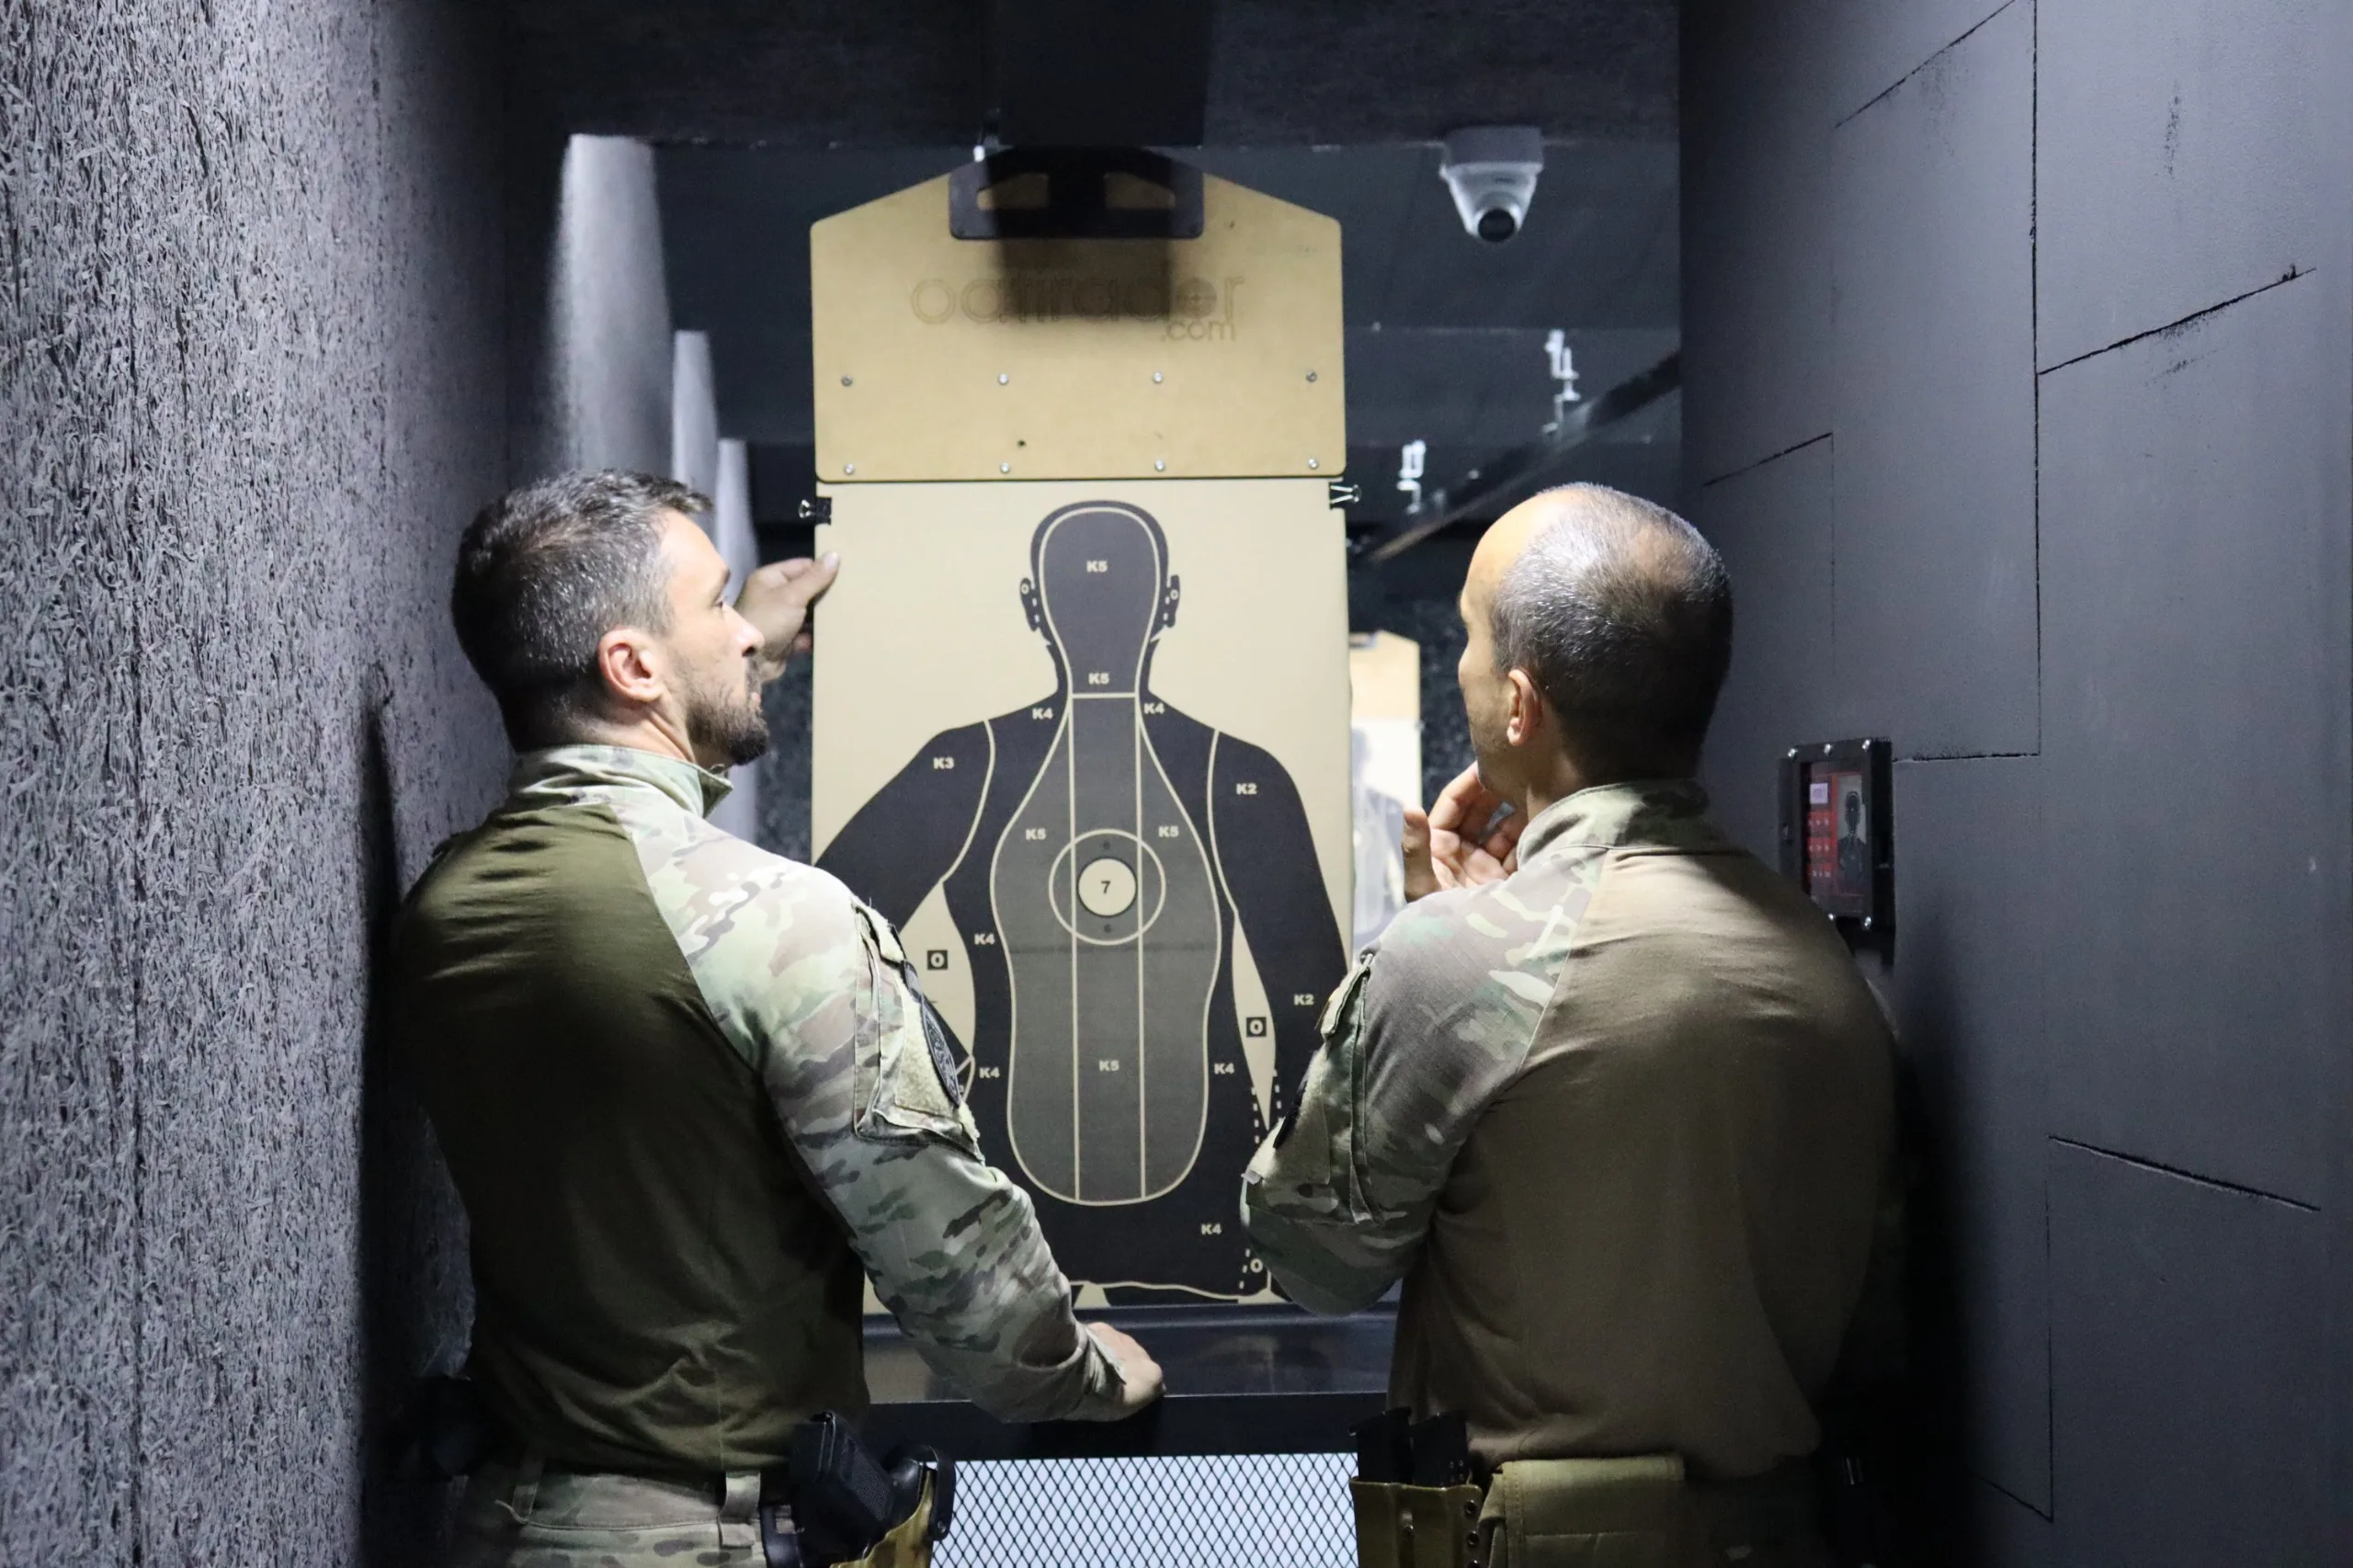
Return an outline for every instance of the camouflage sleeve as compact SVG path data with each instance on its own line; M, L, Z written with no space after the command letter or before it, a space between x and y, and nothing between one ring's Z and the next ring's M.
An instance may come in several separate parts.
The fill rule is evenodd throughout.
M1504 888L1430 897L1405 912L1358 962L1327 1006L1296 1109L1258 1151L1244 1177L1243 1223L1255 1249L1289 1294L1313 1311L1339 1312L1368 1307L1408 1270L1426 1236L1437 1198L1482 1108L1521 1069L1564 952L1566 931L1544 896L1543 877L1524 874Z
M926 1028L927 1007L911 983L895 932L827 874L773 857L712 832L662 851L641 839L641 855L704 995L726 1033L762 1077L792 1145L843 1223L882 1301L931 1367L994 1415L1008 1421L1113 1417L1122 1386L1119 1367L1074 1319L1071 1289L1050 1253L1026 1195L983 1159L972 1119Z

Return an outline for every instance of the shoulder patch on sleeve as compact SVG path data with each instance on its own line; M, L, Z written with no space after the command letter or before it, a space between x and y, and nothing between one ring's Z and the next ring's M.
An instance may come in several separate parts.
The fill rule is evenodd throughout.
M858 1132L881 1141L938 1136L977 1153L977 1131L963 1100L961 1076L944 1026L920 988L912 965L889 922L862 903L856 905L858 922L870 955L874 1005L870 1036L858 1049Z
M933 1067L951 1107L961 1108L965 1099L962 1079L942 1020L910 972L907 977L908 983L916 999Z
M1368 951L1358 958L1341 983L1329 996L1317 1026L1319 1039L1328 1043L1336 1029L1347 1017L1348 1009L1364 984L1372 961L1373 952Z

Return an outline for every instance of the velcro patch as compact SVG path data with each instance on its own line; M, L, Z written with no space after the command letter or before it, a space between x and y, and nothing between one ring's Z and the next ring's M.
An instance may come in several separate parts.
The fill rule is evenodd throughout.
M951 1107L961 1108L965 1099L962 1077L944 1024L934 1006L921 990L912 963L903 963L902 970L906 985L916 1005L929 1056Z

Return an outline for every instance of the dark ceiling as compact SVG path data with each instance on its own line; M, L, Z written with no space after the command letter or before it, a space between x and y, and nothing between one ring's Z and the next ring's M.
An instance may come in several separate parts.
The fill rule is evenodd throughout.
M681 142L818 149L968 146L983 130L990 7L977 0L512 0L510 14L518 85L548 106L565 129ZM1220 0L1213 9L1205 142L1228 146L1433 141L1462 124L1533 123L1552 138L1673 139L1677 123L1677 0L1461 0L1456 4L1386 4L1372 0Z
M1432 488L1536 437L1553 409L1546 336L1553 327L1568 333L1584 397L1595 397L1671 353L1679 339L1677 149L1671 142L1553 141L1523 233L1506 244L1489 244L1465 233L1438 172L1438 149L1427 143L1308 148L1203 149L1182 154L1208 170L1339 220L1343 233L1349 472L1367 485L1364 516L1402 510L1393 482L1400 445L1425 440ZM659 153L658 178L671 304L676 325L710 333L722 430L753 443L764 517L790 507L813 483L808 236L812 222L943 172L970 155L960 148L819 151L670 147ZM1679 411L1671 401L1617 428L1580 458L1578 473L1672 502L1679 473Z
M1350 460L1372 515L1403 509L1395 479L1403 444L1426 440L1432 489L1534 439L1553 410L1545 335L1568 332L1586 398L1651 367L1678 341L1677 0L1461 0L1451 5L1352 0L1098 0L1129 7L1106 25L1117 79L1205 96L1202 146L1176 152L1210 170L1338 219L1344 231ZM807 229L813 221L961 163L987 127L992 51L1017 38L1095 22L1085 0L509 0L513 62L522 115L570 131L635 136L663 144L658 180L676 324L710 334L722 431L750 442L762 517L785 516L811 484ZM1522 234L1501 247L1465 235L1438 174L1439 138L1464 125L1518 123L1542 129L1547 165ZM1670 399L1580 453L1578 472L1672 501L1679 478L1679 410ZM1207 87L1181 36L1139 61L1128 40L1199 22L1208 11Z

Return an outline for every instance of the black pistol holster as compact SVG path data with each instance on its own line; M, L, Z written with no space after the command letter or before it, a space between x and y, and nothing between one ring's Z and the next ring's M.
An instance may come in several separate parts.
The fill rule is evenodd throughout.
M442 1483L470 1474L506 1441L504 1430L483 1403L474 1384L463 1377L438 1375L418 1378L412 1383L386 1434L391 1471L397 1480L413 1483Z
M1358 1469L1349 1486L1357 1529L1358 1568L1480 1568L1479 1520L1484 1489L1474 1472L1464 1416L1442 1414L1416 1423L1411 1412L1399 1407L1359 1424L1354 1428Z
M759 1515L760 1535L767 1568L830 1568L864 1560L892 1532L907 1523L929 1499L930 1514L921 1542L926 1548L946 1538L953 1520L954 1463L924 1445L904 1446L879 1461L840 1415L825 1411L804 1424L794 1434L788 1465L765 1473Z

